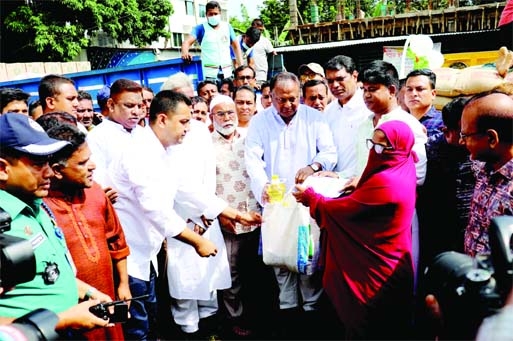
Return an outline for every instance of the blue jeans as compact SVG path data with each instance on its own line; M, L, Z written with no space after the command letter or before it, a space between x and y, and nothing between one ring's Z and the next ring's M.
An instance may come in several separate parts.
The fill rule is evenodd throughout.
M130 318L123 326L125 339L130 340L156 340L157 336L157 330L156 321L157 309L155 289L156 272L151 264L151 268L149 281L145 281L140 279L129 276L129 286L133 297L144 295L149 295L148 298L141 300L132 300L130 306Z

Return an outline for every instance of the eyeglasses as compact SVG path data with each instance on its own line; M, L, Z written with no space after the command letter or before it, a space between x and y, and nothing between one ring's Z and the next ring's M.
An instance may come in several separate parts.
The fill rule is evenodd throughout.
M464 140L469 137L472 136L476 135L483 134L483 132L465 133L464 133L460 131L459 135L460 137L460 139Z
M247 79L248 81L256 77L252 76L240 76L236 78L241 81L242 81Z
M237 79L242 81L247 80L255 79L254 78L254 76L238 76Z
M370 150L370 149L374 148L375 152L378 154L382 154L384 150L391 150L395 149L393 147L384 145L379 143L375 143L372 139L366 139L367 148Z
M290 102L292 104L294 104L298 99L294 97L286 98L285 98L274 96L275 100L281 104L287 104L285 103Z
M216 116L216 117L221 119L225 117L225 115L229 116L230 117L234 117L235 115L235 111L229 110L231 111L219 111L213 114Z

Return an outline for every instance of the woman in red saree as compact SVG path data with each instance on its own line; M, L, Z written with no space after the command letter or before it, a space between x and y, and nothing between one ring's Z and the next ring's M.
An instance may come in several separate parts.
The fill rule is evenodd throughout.
M326 198L303 186L297 184L296 200L310 207L310 213L324 232L323 249L325 258L324 265L323 286L340 319L346 330L346 339L400 339L409 337L413 313L413 280L414 276L411 252L411 222L415 206L416 192L415 154L411 149L414 143L414 136L411 130L405 123L398 121L388 121L377 127L372 138L367 141L370 151L367 165L353 193L344 197L332 199Z

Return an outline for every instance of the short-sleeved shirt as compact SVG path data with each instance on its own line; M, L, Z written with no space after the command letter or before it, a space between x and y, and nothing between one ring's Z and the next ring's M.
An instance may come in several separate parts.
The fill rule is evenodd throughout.
M270 40L262 35L257 43L252 47L253 53L253 57L255 66L256 80L259 81L266 81L268 77L268 59L267 55L273 52L274 48Z
M78 289L72 260L68 253L63 233L53 222L46 211L42 207L42 200L38 199L29 205L4 190L0 190L0 199L1 207L12 217L11 228L6 234L30 240L34 251L36 262L36 274L34 279L28 282L19 284L12 290L5 293L0 300L0 316L9 317L19 317L38 308L46 308L58 313L66 310L78 303Z
M249 58L253 58L254 54L254 49L252 48L245 48L242 43L243 42L242 37L240 34L236 39L237 43L238 43L241 50L244 65L248 65L248 60ZM236 59L235 54L232 48L230 48L230 51L231 57L234 61Z
M196 38L201 47L201 58L203 74L203 78L217 78L220 66L225 76L229 76L232 75L233 71L231 55L231 44L236 38L233 28L229 23L221 22L215 29L207 23L204 23L196 26L191 33L192 36Z

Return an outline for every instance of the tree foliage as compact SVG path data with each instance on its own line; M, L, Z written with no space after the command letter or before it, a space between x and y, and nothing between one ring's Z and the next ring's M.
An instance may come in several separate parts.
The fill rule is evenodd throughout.
M250 18L249 15L248 11L245 5L243 3L241 6L241 10L242 20L237 16L231 17L229 18L229 22L232 26L236 32L241 34L245 33L247 29L251 26L251 23L254 18Z
M265 0L260 10L261 15L260 16L264 23L267 30L271 32L271 36L276 39L275 35L281 34L289 20L289 9L288 0Z
M79 54L82 49L90 46L90 38L100 31L104 32L120 43L127 41L138 47L143 47L162 37L169 38L170 34L166 29L169 17L173 11L171 3L167 0L27 0L17 1L0 1L0 11L4 18L2 28L2 60L16 58L19 62L20 56L29 55L36 56L39 61L70 61Z

